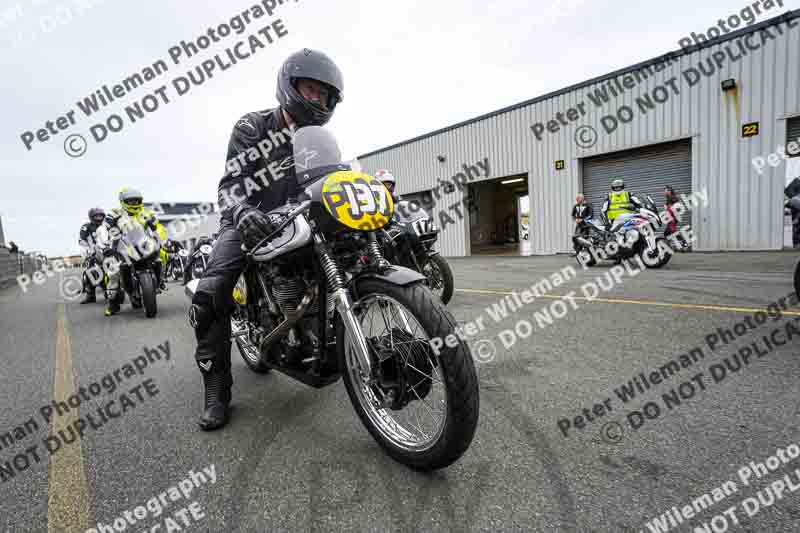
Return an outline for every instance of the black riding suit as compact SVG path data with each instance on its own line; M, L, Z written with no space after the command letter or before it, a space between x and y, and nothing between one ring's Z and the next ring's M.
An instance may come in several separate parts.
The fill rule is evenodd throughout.
M81 226L79 234L79 244L84 251L89 264L89 268L96 265L102 266L102 260L95 257L95 246L98 240L97 231L103 224L102 222L98 224L93 221L89 221ZM83 292L88 294L93 295L95 286L86 268L82 275L82 282Z
M237 204L252 206L266 212L286 204L290 197L296 196L298 192L294 167L280 164L293 156L292 134L283 117L281 110L277 109L247 113L235 125L229 142L225 174L219 184L218 193L221 216L219 234L205 271L193 298L189 316L190 324L194 327L197 341L196 360L204 375L219 372L227 375L227 384L223 396L230 400L231 331L230 318L233 303L232 290L246 264L244 253L241 249L242 237L235 224L234 213L241 209Z

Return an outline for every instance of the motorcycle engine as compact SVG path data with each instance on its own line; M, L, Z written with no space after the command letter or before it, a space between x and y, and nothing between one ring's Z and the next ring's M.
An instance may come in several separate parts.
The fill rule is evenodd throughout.
M319 298L317 296L305 310L295 326L290 329L283 342L287 356L296 363L300 361L308 361L309 356L316 355L319 349L319 341L315 333L318 329ZM310 284L300 274L288 276L277 276L272 279L271 291L276 303L285 317L297 310Z

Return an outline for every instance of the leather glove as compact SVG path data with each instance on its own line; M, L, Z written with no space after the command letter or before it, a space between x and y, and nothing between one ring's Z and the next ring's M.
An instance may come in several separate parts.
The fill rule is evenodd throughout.
M236 224L237 230L241 233L244 245L248 248L252 248L272 232L272 224L263 212L256 208L252 207L247 207L240 210L236 215Z

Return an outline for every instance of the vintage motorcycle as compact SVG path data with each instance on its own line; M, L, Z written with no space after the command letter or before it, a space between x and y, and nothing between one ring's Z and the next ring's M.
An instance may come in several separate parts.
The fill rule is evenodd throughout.
M451 300L454 288L453 273L448 263L434 248L439 232L432 218L426 210L414 202L400 201L395 207L395 213L391 223L377 233L383 255L390 263L407 267L423 274L430 289L446 304Z
M648 196L644 199L642 208L636 213L623 214L615 218L614 223L609 228L604 216L583 220L579 225L573 238L577 253L576 258L579 264L593 267L599 260L612 260L618 262L638 255L648 268L661 268L669 262L674 253L664 236L658 236L656 232L663 224L654 201Z
M194 279L198 279L202 278L208 264L213 248L213 241L205 237L198 247L196 244L190 255L187 259L188 263L183 271L184 283L185 284Z
M121 256L121 262L112 267L106 266L106 271L110 268L121 268L121 285L128 294L133 308L138 309L143 307L147 318L154 318L157 313L157 296L158 285L155 264L160 261L160 243L157 235L154 230L131 218L120 224L123 228L122 232L113 238L112 245L105 254L110 257L116 249L116 256Z
M275 227L269 236L249 249L243 245L247 265L233 291L232 337L248 367L260 374L274 369L315 388L331 385L342 377L352 404L366 429L393 459L418 470L433 470L451 465L468 449L478 425L479 391L475 366L468 345L455 334L456 320L426 285L424 276L413 270L389 264L383 257L375 233L390 222L394 208L390 193L378 180L343 163L336 140L322 127L311 126L298 129L293 140L295 155L314 150L315 168L305 169L297 159L297 181L302 193L284 206L266 214ZM194 279L186 287L187 296L192 297L199 281Z

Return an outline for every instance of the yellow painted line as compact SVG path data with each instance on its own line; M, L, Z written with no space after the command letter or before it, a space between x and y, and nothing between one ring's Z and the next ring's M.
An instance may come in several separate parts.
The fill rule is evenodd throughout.
M89 527L89 508L88 485L83 462L82 440L78 438L70 444L64 444L50 456L48 499L48 532L85 532ZM58 313L56 349L56 362L53 398L56 402L65 402L75 392L74 387L71 346L64 304L58 304ZM62 431L69 438L68 427L78 420L77 409L72 409L61 416L55 414L51 422L50 434L59 438L58 431Z
M751 314L758 312L763 312L766 308L751 308L695 304L687 304L664 302L620 299L596 298L588 299L590 298L576 296L572 299L590 302L611 303L664 307L679 309L688 309L731 312L737 312ZM507 295L512 295L511 291L499 291L476 289L455 289L459 292L482 294ZM555 299L563 299L562 295L541 295L540 298ZM783 315L800 316L800 312L790 311L782 311Z

